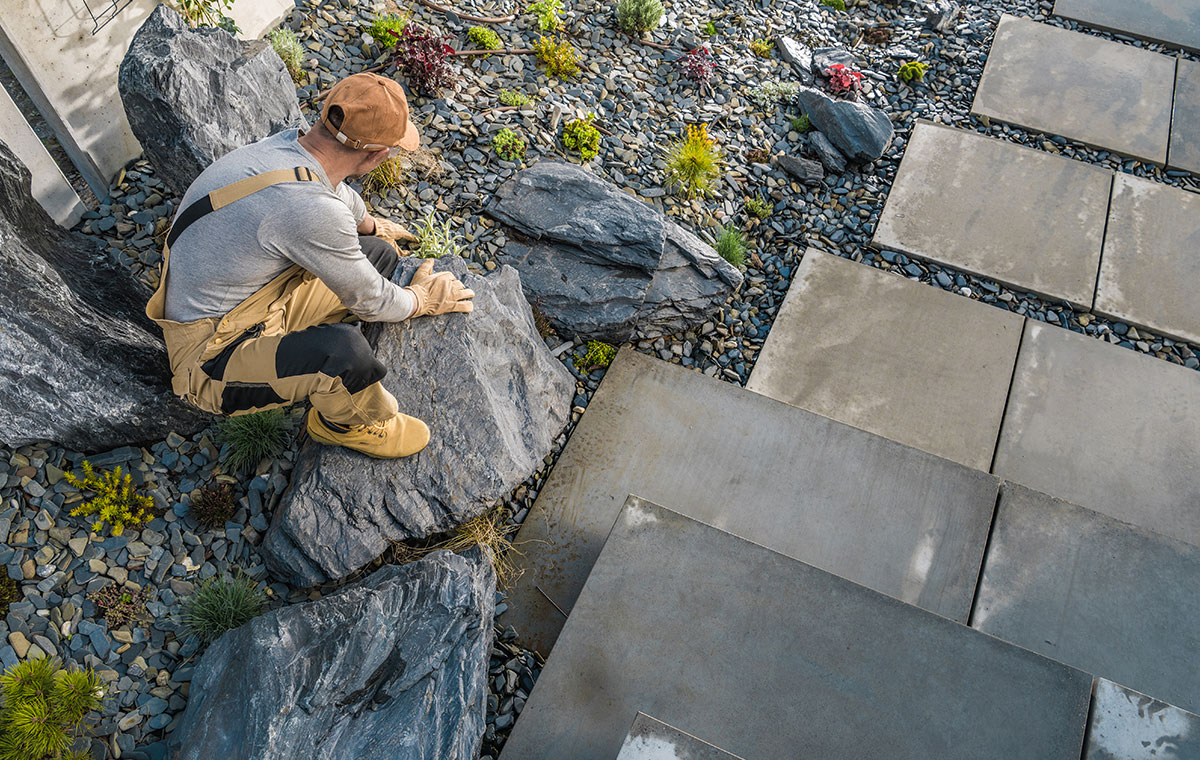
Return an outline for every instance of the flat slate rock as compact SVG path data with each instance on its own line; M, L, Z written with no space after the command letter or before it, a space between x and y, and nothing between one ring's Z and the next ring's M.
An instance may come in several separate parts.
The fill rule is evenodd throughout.
M885 758L899 760L1020 758L1042 760L1075 760L1081 753L1092 676L850 582L653 504L632 497L618 520L506 746L501 760L611 760L619 751L633 712L639 709L675 726L702 728L707 741L746 758ZM750 503L734 496L729 508L746 510Z
M1078 21L1089 26L1200 51L1200 0L1055 0L1054 15Z
M1159 533L1200 545L1200 373L1054 326L1028 320L993 468L996 475Z
M1021 337L1023 317L811 248L805 254L748 383L747 389L980 470L989 471Z
M898 251L1090 309L1101 252L1112 175L1110 171L975 133L921 121L915 126L873 238L874 247Z
M1153 698L1104 679L1098 679L1095 684L1089 721L1088 736L1083 760L1200 760L1200 717Z
M572 607L628 493L677 505L692 517L950 618L966 620L999 483L991 476L639 353L621 350L522 526L517 541L546 541L525 555L526 573L516 582L507 619L530 645L547 654L564 620L546 596L566 612Z
M1057 135L1161 165L1166 162L1175 74L1175 59L1154 52L1005 14L1001 19L972 105L972 113Z
M645 714L639 712L615 760L742 760L740 758Z
M1200 342L1200 299L1196 298L1195 283L1200 280L1200 195L1159 183L1120 173L1115 178L1094 311L1196 344Z
M1066 664L1118 682L1193 712L1200 708L1200 680L1197 676L1196 659L1200 644L1200 548L1008 482L1003 487L972 618L972 627Z
M1200 63L1181 58L1178 62L1178 68L1169 157L1167 162L1171 168L1181 169L1200 174Z

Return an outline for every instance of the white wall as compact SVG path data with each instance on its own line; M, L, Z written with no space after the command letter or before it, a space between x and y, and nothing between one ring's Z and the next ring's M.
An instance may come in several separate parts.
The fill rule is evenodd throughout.
M80 199L34 132L6 90L0 87L0 138L30 170L32 177L32 194L53 218L63 227L71 227L78 221L85 209Z

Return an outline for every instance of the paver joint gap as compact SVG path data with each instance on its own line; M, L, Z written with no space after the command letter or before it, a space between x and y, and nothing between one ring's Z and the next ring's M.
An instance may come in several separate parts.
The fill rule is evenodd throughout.
M979 594L987 561L993 533L995 532L997 519L1001 500L1004 494L1004 487L1007 481L1000 481L997 488L996 497L992 510L991 519L985 539L983 550L980 560L978 573L974 588L970 609L965 624L969 627L973 627L974 618L979 598Z
M1089 693L1089 701L1081 748L1081 760L1088 760L1089 748L1089 741L1091 736L1096 707L1096 691L1099 679L1093 674L1091 689Z
M1101 237L1100 252L1097 263L1097 270L1093 288L1093 295L1091 303L1091 311L1095 313L1100 285L1104 260L1104 250L1107 239L1109 221L1111 218L1116 175L1114 171L1110 177L1110 187L1108 200Z
M1001 416L999 428L997 432L996 441L993 447L993 454L988 472L995 475L997 457L1002 438L1015 383L1017 368L1020 362L1024 340L1029 324L1029 317L1024 317L1022 324L1022 328L1014 358L1013 366L1010 375L1010 382Z
M1174 133L1176 107L1176 103L1180 73L1182 54L1178 52L1175 57L1175 74L1172 82L1171 113L1171 117L1168 122L1168 131L1167 152L1163 168L1164 172L1170 165L1171 159L1171 146Z

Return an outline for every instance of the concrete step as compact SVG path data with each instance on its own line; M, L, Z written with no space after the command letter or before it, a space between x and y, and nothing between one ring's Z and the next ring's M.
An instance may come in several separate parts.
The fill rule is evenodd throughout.
M995 477L624 348L618 355L515 539L526 548L523 574L513 590L507 621L515 626L525 645L548 653L629 493L682 506L689 516L949 618L966 621L998 489Z
M1200 709L1200 548L1007 482L1002 488L971 623L974 628L1104 678L1109 679L1191 711Z
M1200 52L1200 0L1055 0L1054 15L1078 21L1088 26L1181 47Z
M846 259L809 248L801 262L748 383L747 389L979 470L990 469L1021 336L1023 318L1015 314Z
M1080 757L1092 680L1089 675L858 585L643 500L629 498L503 751L502 760L611 760L620 749L634 711L641 710L746 758L886 758L896 760L1028 758L1038 760L1075 760ZM734 496L730 508L751 506Z
M1189 171L1200 175L1200 62L1181 58L1177 62L1178 69L1176 78L1175 97L1168 160L1168 167ZM1194 4L1198 0L1186 0Z
M743 760L738 757L643 713L639 712L615 760Z

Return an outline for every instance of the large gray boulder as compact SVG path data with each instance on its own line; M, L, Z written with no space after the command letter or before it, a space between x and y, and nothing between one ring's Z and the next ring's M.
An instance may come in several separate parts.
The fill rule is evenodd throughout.
M492 640L495 580L491 566L476 548L461 556L441 551L405 566L385 565L361 582L320 600L279 608L221 636L203 655L192 676L188 704L169 740L169 751L175 760L295 760L301 758L373 760L474 760L479 756L480 740L485 730L488 666Z
M885 112L868 105L850 100L838 100L817 89L802 86L798 92L797 101L802 111L808 115L812 124L850 161L866 163L880 158L891 143L895 129Z
M260 548L273 575L299 587L345 577L382 554L390 543L446 531L480 514L537 471L568 422L575 389L573 377L551 354L538 334L516 270L504 266L487 276L468 274L463 259L448 256L437 263L437 271L450 270L475 292L473 313L424 317L406 322L375 326L377 356L389 369L384 385L397 397L401 410L426 422L431 430L431 444L417 455L397 460L375 460L342 448L308 442L302 450L286 491ZM403 258L393 280L406 285L420 261Z
M13 448L37 441L52 441L78 451L93 452L164 437L168 432L192 433L205 423L170 393L167 356L157 328L142 313L148 296L125 271L106 263L103 251L95 241L60 228L31 195L31 174L4 143L0 142L0 269L5 277L0 293L0 442Z
M303 122L294 85L279 57L265 40L240 41L225 30L214 28L191 29L182 17L164 4L160 4L136 33L119 69L118 87L130 125L161 180L180 197L195 178L215 160L237 148Z
M647 337L676 334L704 321L740 286L744 276L696 236L671 221L653 207L634 198L576 165L544 160L524 170L500 187L484 211L511 229L499 260L518 268L527 296L543 310L560 335L619 343L628 339L636 327Z

